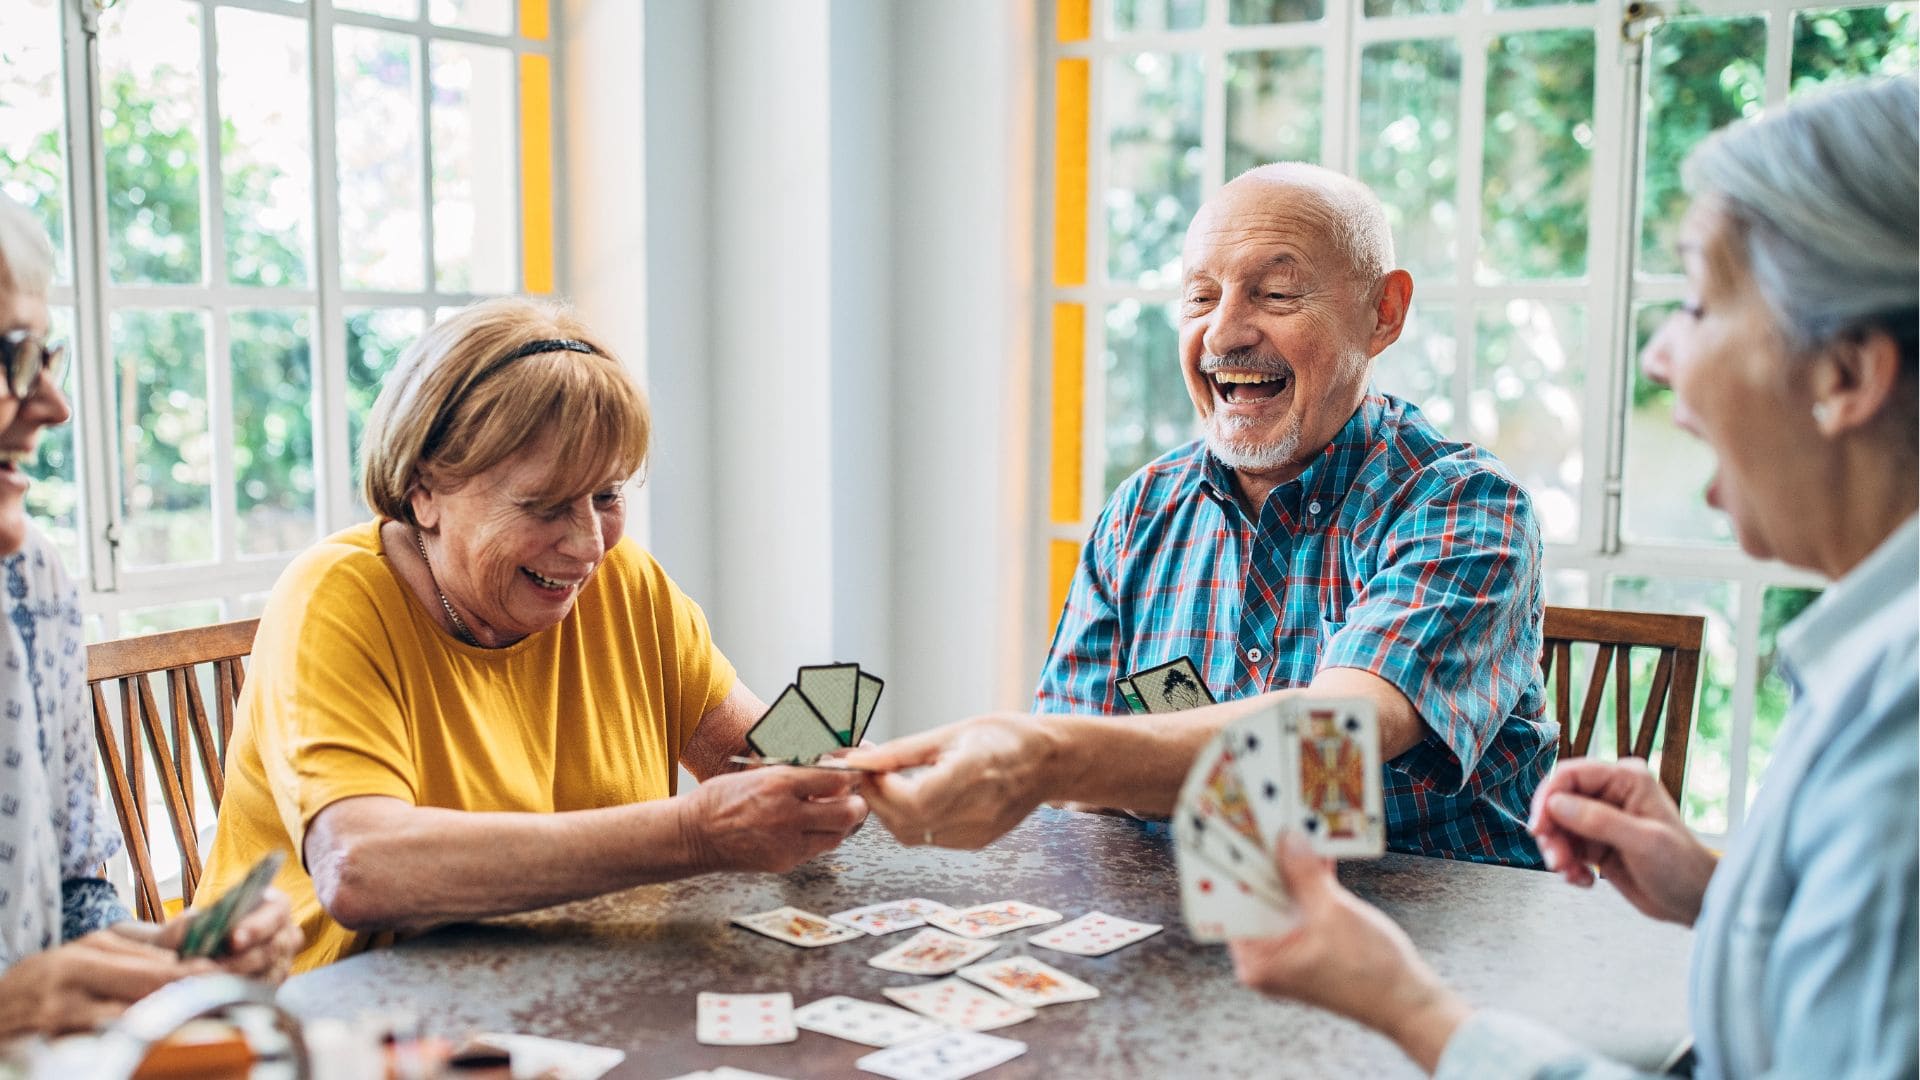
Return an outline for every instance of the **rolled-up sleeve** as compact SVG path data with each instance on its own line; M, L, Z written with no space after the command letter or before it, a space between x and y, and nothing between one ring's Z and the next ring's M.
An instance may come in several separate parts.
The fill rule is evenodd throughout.
M1111 715L1125 711L1113 682L1123 671L1122 642L1118 607L1110 583L1123 496L1116 495L1101 514L1080 554L1066 600L1035 695L1035 713L1090 713Z
M1648 1080L1655 1074L1642 1073L1600 1055L1533 1021L1495 1010L1481 1010L1473 1014L1450 1038L1433 1075L1438 1080Z

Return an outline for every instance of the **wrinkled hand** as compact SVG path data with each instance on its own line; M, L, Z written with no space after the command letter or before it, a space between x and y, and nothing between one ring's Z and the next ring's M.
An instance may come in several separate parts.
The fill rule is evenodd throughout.
M1615 762L1577 758L1560 764L1536 790L1529 826L1548 866L1571 883L1586 888L1595 882L1594 867L1640 911L1656 919L1692 925L1718 859L1686 827L1674 803L1643 760L1628 759Z
M681 829L697 866L706 871L735 870L783 872L839 844L865 821L867 805L856 791L859 774L800 768L767 767L712 777L685 798Z
M1267 995L1294 999L1352 1019L1394 1039L1409 1056L1431 1071L1451 1034L1468 1015L1467 1007L1420 958L1405 933L1379 910L1363 902L1338 883L1331 862L1317 856L1299 835L1285 835L1276 862L1284 884L1295 905L1297 924L1281 936L1230 941L1236 975L1242 983Z
M97 1029L121 1014L127 1006L176 979L217 970L208 960L181 960L171 951L110 930L99 931L52 949L24 957L0 975L0 1037L32 1031L51 1036Z
M842 759L853 765L885 771L869 777L864 788L868 803L899 842L906 845L934 844L950 848L977 849L1000 837L1023 821L1049 795L1053 743L1043 726L1022 714L979 716L929 732L850 752ZM924 769L910 777L898 774L905 769Z
M274 887L263 892L261 902L228 933L225 954L213 960L217 966L228 973L278 983L286 978L296 955L304 942L304 933L292 922L290 904L286 896ZM165 949L177 951L188 928L201 914L190 910L157 927L131 922L118 924L112 929L124 935Z

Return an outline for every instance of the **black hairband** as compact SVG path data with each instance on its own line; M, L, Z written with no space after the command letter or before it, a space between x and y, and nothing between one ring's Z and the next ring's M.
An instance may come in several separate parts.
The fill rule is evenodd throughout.
M529 342L502 358L502 362L509 361L537 354L558 351L570 351L596 355L601 355L599 350L587 343L572 339L548 339Z

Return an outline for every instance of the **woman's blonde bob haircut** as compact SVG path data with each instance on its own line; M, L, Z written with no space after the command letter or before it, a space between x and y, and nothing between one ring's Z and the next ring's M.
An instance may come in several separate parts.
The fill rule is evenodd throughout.
M645 396L622 364L563 306L518 297L479 302L435 324L399 361L376 399L362 442L363 489L368 506L379 516L415 524L409 496L429 477L435 490L451 490L545 438L551 466L547 484L555 504L570 502L637 475L648 453L651 420ZM558 350L504 360L532 342L557 339L582 342L598 352Z

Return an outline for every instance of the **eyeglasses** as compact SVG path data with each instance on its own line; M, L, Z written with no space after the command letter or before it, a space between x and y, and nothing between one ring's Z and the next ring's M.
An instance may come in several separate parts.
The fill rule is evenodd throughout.
M33 395L42 372L46 373L53 384L59 385L64 374L66 351L65 342L50 342L25 330L16 330L0 335L0 374L4 375L5 386L14 398L23 402Z

